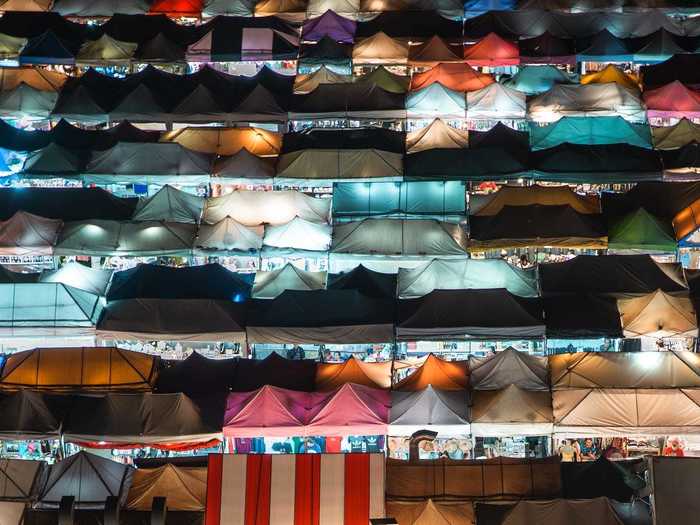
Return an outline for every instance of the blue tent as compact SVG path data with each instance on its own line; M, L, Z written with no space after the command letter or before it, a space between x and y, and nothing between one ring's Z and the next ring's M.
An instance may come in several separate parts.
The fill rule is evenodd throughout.
M633 60L633 55L627 41L614 35L607 30L603 30L595 35L591 38L577 42L577 58L578 62L587 61L612 62L624 62Z
M636 124L628 122L624 118L615 116L607 116L605 117L564 117L553 123L543 126L539 126L534 123L530 123L530 141L532 150L546 149L565 143L592 145L624 143L648 149L652 148L651 130L648 124Z
M503 84L508 87L524 93L527 95L535 95L543 93L547 91L556 84L572 84L574 80L570 75L552 65L545 65L541 66L528 66L522 67L518 73L511 78L504 81Z
M511 10L516 7L516 0L465 0L464 7L464 18L470 18L475 17L490 11L500 11Z

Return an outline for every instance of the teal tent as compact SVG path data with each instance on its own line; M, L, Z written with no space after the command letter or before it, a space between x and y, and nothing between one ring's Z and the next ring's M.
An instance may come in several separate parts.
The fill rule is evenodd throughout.
M406 110L409 118L430 118L439 117L466 118L466 99L464 93L459 92L446 88L441 84L436 82L424 88L409 93L406 99Z
M589 145L625 143L634 146L650 149L652 148L652 140L650 127L646 124L638 124L632 123L619 116L603 116L599 117L564 117L557 121L541 127L535 123L530 123L530 136L531 148L535 150L551 148L564 143L582 144Z
M646 251L675 252L677 246L671 225L664 223L641 207L635 211L613 221L609 228L608 239L608 246L610 250L635 250Z
M504 81L503 84L508 87L524 93L527 95L537 95L547 91L557 84L572 84L574 80L570 75L552 65L534 66L523 66L518 73L511 78Z

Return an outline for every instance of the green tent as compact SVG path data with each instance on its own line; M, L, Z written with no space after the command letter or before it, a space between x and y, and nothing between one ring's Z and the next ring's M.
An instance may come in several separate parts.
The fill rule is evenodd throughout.
M652 145L651 131L648 124L638 124L632 123L619 116L602 116L598 117L564 117L557 121L541 127L535 123L530 123L530 142L533 150L546 149L565 143L584 144L589 145L626 143L634 146L651 149Z
M671 226L664 223L641 207L635 211L616 220L610 226L608 247L612 250L636 250L670 252L675 252L677 244Z

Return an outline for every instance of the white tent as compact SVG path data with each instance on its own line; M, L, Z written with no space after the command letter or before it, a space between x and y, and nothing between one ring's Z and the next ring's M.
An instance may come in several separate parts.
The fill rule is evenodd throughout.
M8 220L0 222L0 255L52 255L63 221L45 218L18 210Z
M392 38L380 31L371 36L356 43L353 48L352 59L354 64L406 64L408 60L409 48L408 44Z
M330 247L331 241L331 236L333 229L331 225L311 222L298 217L285 224L270 226L266 226L263 240L263 244L268 247L310 251L325 251Z
M270 271L257 271L251 294L252 298L263 299L273 299L282 293L286 290L299 290L303 291L316 290L325 288L327 275L326 272L311 272L303 270L288 262L285 266L279 269Z
M104 296L109 285L112 275L112 270L91 268L77 262L70 262L55 270L42 272L40 276L40 282L47 282L60 283L98 295Z
M477 91L471 91L466 94L466 108L467 118L472 119L490 119L494 120L503 119L523 119L526 115L526 97L524 93L505 86L499 83L493 83Z
M223 252L261 250L263 243L264 226L246 226L229 217L227 217L214 224L204 224L200 225L197 238L195 243L195 247L207 251L216 251Z
M431 118L435 117L450 118L460 118L462 119L466 117L466 99L464 93L451 90L438 83L433 83L427 87L408 93L406 100L406 109L408 118Z
M205 199L167 185L160 189L157 193L150 197L140 200L132 217L133 221L162 221L182 223L199 223L204 206Z

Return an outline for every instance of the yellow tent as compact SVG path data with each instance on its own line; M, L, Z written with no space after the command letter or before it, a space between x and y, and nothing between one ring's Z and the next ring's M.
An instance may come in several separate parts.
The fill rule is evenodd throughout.
M254 127L244 128L209 127L187 127L165 133L161 138L160 142L175 142L190 150L203 153L223 155L233 155L244 149L257 156L275 156L279 154L282 141L282 134Z
M610 64L604 68L604 69L586 74L581 77L580 82L582 84L599 83L609 83L614 82L628 89L639 91L639 80L637 76L631 73L626 73L614 65Z
M171 464L166 464L162 467L151 469L139 469L134 472L131 486L127 497L126 506L127 510L151 511L153 498L158 497L167 497L167 510L178 511L201 511L205 510L206 496L207 469L203 467L177 467Z
M0 91L9 91L15 89L21 84L25 84L37 90L58 92L66 81L68 77L63 74L39 68L29 67L16 68L18 69L6 68L0 68Z

